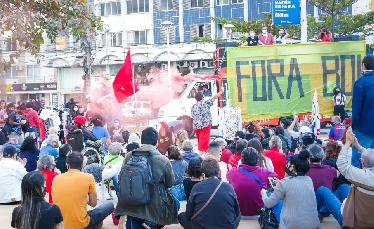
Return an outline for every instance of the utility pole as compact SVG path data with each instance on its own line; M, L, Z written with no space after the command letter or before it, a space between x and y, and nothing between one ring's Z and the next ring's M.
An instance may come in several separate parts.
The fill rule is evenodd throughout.
M6 99L6 81L4 72L5 70L5 61L3 57L3 49L4 43L3 39L4 39L3 33L0 26L0 99Z
M308 28L307 21L307 15L306 4L306 0L300 0L300 8L301 10L300 14L301 18L300 22L301 24L300 29L301 27L301 43L307 43L307 36L308 38L307 32Z

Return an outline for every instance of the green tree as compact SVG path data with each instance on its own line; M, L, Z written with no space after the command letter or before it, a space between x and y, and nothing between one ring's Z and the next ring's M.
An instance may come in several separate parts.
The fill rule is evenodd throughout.
M19 49L9 58L4 58L0 48L0 86L1 93L5 93L5 87L4 70L11 65L14 58L26 51L37 57L40 50L40 45L44 44L44 33L47 37L54 44L56 37L70 34L74 36L77 40L81 40L83 48L87 46L87 38L92 36L101 26L100 18L95 16L92 9L89 8L86 0L0 0L0 33L10 32L13 40L17 42Z
M343 11L354 3L358 1L359 0L309 0L309 2L317 7L330 16L331 20L331 26L332 34L333 38L335 34L335 30L336 18L340 15L341 15Z

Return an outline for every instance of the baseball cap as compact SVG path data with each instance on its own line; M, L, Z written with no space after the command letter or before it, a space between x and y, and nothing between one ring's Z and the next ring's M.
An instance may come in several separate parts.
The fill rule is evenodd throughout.
M73 121L77 124L82 125L84 125L86 122L86 118L82 116L76 116Z
M10 158L17 154L17 148L15 146L11 145L8 145L4 147L3 152L3 156L9 158Z

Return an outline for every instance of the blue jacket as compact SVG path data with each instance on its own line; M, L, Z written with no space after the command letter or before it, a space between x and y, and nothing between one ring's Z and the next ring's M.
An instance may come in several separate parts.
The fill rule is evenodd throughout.
M370 72L365 74L359 79L355 82L353 90L352 109L352 129L361 133L369 136L374 137L374 72Z

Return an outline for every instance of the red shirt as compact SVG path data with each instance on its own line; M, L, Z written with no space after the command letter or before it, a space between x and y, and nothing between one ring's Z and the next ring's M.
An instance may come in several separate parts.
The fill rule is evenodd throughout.
M232 152L228 149L224 148L222 150L220 161L224 162L228 164L231 156L232 156Z
M238 163L241 159L241 153L235 153L237 154L233 154L230 158L229 162L229 166L230 164L232 168L236 168L238 167Z
M43 170L40 171L44 174L46 181L46 191L49 195L49 203L52 203L52 182L54 178L59 174L55 172L50 170L43 169Z
M329 31L326 35L323 33L321 33L320 37L322 42L330 42L332 37L332 33L330 32Z
M274 167L274 172L279 175L277 176L281 179L283 179L285 176L286 160L286 156L284 153L280 153L277 148L270 148L270 150L267 150L263 152L264 156L266 156L271 159L272 162Z

